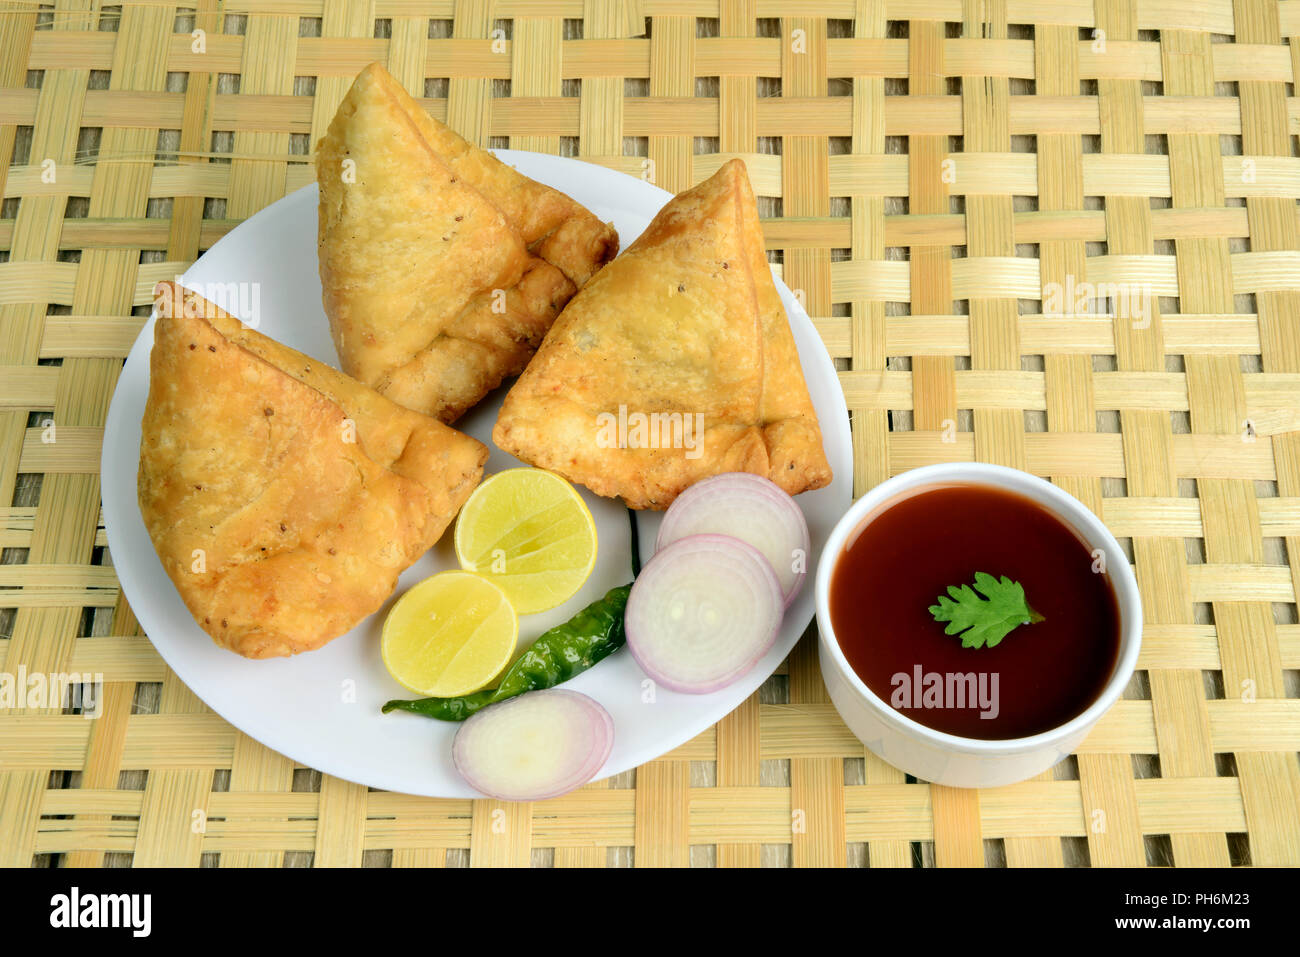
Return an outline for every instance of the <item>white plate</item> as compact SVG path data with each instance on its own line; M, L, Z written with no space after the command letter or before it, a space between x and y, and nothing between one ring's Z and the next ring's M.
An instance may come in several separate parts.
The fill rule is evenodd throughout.
M285 659L250 661L217 646L194 622L156 556L137 505L136 476L153 336L153 319L144 327L127 360L108 414L101 466L104 520L111 554L122 588L146 633L172 670L211 708L244 733L307 766L375 788L436 797L478 796L454 771L450 743L458 726L404 713L380 714L380 704L393 697L412 697L387 674L379 654L379 629L393 599L358 627L316 651ZM208 284L258 283L258 330L320 360L338 364L322 308L316 251L317 190L313 184L281 199L232 230L187 270L182 283L203 293ZM596 698L614 717L616 736L611 756L598 776L604 778L652 760L704 731L744 701L784 659L814 616L815 561L800 595L788 610L776 644L751 672L720 692L696 696L656 689L652 697L643 692L644 675L628 653L618 653L565 685ZM785 286L777 282L789 316L835 478L830 487L798 496L810 527L815 559L836 521L851 504L851 443L847 410L833 365L812 323ZM527 175L567 193L617 229L624 249L672 195L643 181L577 160L503 149L497 154ZM599 554L596 569L581 591L557 610L521 618L521 641L530 641L630 577L628 511L620 504L580 489L597 522ZM521 464L491 444L490 435L505 390L498 390L456 426L489 445L488 474ZM396 595L438 570L457 567L449 534L401 577ZM638 514L643 556L649 558L661 517L656 513Z

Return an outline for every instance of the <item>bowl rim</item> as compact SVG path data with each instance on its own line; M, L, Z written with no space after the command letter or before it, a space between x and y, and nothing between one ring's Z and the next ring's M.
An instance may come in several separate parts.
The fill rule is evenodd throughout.
M1048 481L1023 470L986 463L938 463L907 470L885 480L860 497L840 519L827 538L818 566L815 584L815 603L822 661L829 661L862 701L882 720L908 735L947 751L990 756L1012 755L1047 748L1089 730L1123 693L1136 667L1144 624L1138 584L1124 551L1101 519L1079 499ZM848 662L835 634L829 611L829 584L847 538L893 504L926 487L960 484L981 485L1026 495L1075 531L1087 545L1104 551L1120 614L1120 646L1113 672L1101 692L1086 709L1064 723L1034 735L1001 739L970 738L934 729L898 712L870 689Z

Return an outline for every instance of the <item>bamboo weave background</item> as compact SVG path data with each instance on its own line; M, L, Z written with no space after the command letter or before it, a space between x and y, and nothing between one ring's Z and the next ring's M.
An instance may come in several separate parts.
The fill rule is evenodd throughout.
M878 866L1300 864L1300 256L1300 98L1300 0L496 0L200 0L194 5L0 0L0 664L2 670L103 672L105 714L95 722L57 709L0 712L0 863L81 865L850 864ZM537 806L421 799L373 791L302 768L230 728L167 671L121 597L99 523L98 455L106 406L157 279L173 277L236 223L313 178L309 153L356 70L378 58L436 115L483 144L564 153L629 172L677 191L709 175L728 155L744 156L764 208L767 241L836 359L853 419L858 494L901 469L954 458L1003 462L1049 477L1093 507L1131 550L1149 621L1134 684L1073 758L1036 781L971 793L919 784L867 753L839 722L820 682L812 633L758 695L697 740L634 772ZM1101 315L1043 318L1043 287L1073 281L1152 284L1151 324ZM57 442L40 441L45 420L56 421Z

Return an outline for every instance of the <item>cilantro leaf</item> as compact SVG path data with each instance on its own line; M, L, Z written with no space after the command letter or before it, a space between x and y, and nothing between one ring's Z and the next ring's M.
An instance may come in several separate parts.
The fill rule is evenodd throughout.
M945 633L951 635L961 633L963 648L995 647L1008 634L1020 625L1036 623L1045 620L1026 601L1023 586L1005 576L1000 579L983 572L976 572L974 589L970 585L948 586L948 596L938 596L938 603L928 609L937 622L948 622ZM984 599L976 594L977 589Z

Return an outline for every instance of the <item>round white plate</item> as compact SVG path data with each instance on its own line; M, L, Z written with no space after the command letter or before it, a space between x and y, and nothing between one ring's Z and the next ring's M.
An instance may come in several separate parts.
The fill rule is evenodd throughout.
M380 705L392 697L413 697L387 674L379 654L379 628L394 598L356 628L317 650L290 658L252 661L220 648L195 624L156 556L138 508L136 478L153 334L153 318L142 330L125 364L108 416L101 463L103 510L110 552L123 589L142 626L168 665L207 705L244 733L306 766L375 788L436 797L477 797L455 771L450 756L456 725L405 713L380 714ZM244 308L234 308L228 291L226 308L248 321L255 305L258 331L320 360L338 365L322 306L316 254L317 189L313 184L284 198L239 225L201 257L182 277L183 284L211 296L216 284L245 283ZM596 698L613 715L616 733L612 754L598 777L607 777L656 758L706 730L750 696L787 655L814 615L815 561L801 593L788 610L777 643L750 673L722 691L697 697L649 687L630 653L620 652L565 685ZM812 323L786 287L779 282L835 479L829 487L797 496L810 525L814 560L836 521L851 504L851 446L848 415L835 370ZM625 249L672 194L635 178L572 159L503 149L497 155L527 175L568 194L616 228ZM595 571L577 596L548 613L520 617L521 642L528 642L631 577L627 510L618 502L580 490L597 523L599 555ZM491 444L490 435L505 389L490 395L456 426L491 447L486 474L522 464ZM395 596L436 571L457 567L449 534L401 577ZM643 557L651 555L660 519L656 512L637 514Z

